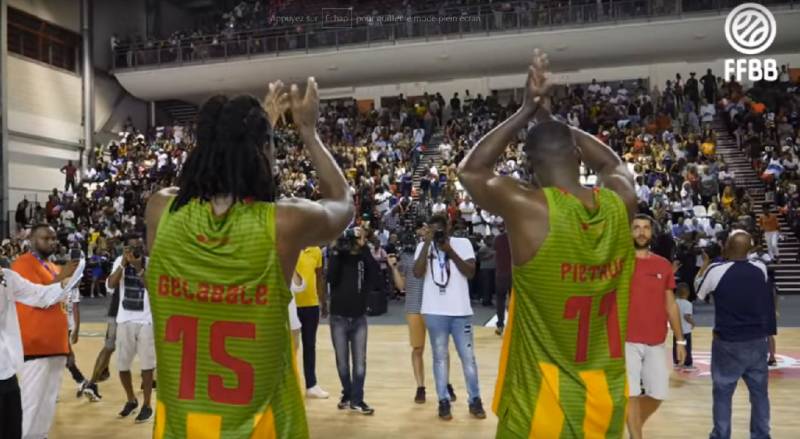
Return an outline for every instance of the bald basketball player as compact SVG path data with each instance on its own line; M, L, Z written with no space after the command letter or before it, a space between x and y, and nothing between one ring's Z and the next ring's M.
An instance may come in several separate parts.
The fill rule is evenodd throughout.
M150 262L147 272L159 369L159 394L153 438L165 439L190 437L242 439L269 437L289 439L308 439L303 397L297 382L287 308L292 297L288 287L302 249L338 238L353 218L354 206L349 187L338 165L321 141L316 128L319 115L318 87L314 79L309 77L304 96L295 84L288 95L280 83L271 84L265 110L260 102L249 96L211 98L199 111L197 125L197 146L191 151L176 188L162 189L148 200L146 216ZM318 202L293 198L277 200L276 184L272 171L275 161L272 128L289 106L298 131L318 175L322 197Z
M514 267L512 282L513 288L493 409L499 418L497 438L522 438L555 439L592 437L618 438L623 435L627 395L623 342L627 325L629 289L635 257L630 235L630 221L637 208L633 180L623 162L610 148L589 134L552 119L549 110L548 57L537 50L526 81L524 103L518 111L480 140L459 166L459 180L480 207L504 218L508 232ZM495 173L494 165L520 130L525 129L532 120L537 123L528 131L525 150L534 181L522 181ZM581 186L579 168L581 161L597 173L602 188L589 189Z

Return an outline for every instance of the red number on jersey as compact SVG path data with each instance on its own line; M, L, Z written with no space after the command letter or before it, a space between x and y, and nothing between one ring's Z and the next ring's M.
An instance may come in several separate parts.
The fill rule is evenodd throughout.
M225 345L226 339L232 337L251 340L255 340L255 323L241 322L217 321L210 326L209 347L210 355L213 361L231 370L237 375L238 385L233 388L225 387L223 378L219 375L208 375L208 393L211 400L219 403L243 405L249 404L252 399L254 391L254 369L250 363L230 355L226 352ZM180 381L178 399L195 400L196 378L197 371L198 327L199 319L195 317L173 315L166 321L165 342L183 342Z
M183 339L182 351L181 374L180 384L178 398L191 400L195 398L196 376L197 343L198 323L199 319L195 317L176 315L171 317L167 320L166 327L165 341L170 342L179 342Z
M590 337L590 319L593 300L593 296L572 296L566 300L564 316L565 319L578 319L578 328L575 358L576 363L586 362L588 354L588 345ZM609 349L610 358L622 358L622 353L620 331L617 308L617 298L616 291L612 291L602 296L599 309L599 316L606 316L606 325Z
M219 321L211 325L210 353L213 360L219 364L235 372L238 379L238 386L231 388L225 387L223 377L219 375L209 375L208 380L208 391L210 399L214 401L229 404L237 404L246 405L252 400L254 389L254 371L252 365L240 359L230 356L225 349L225 339L231 337L255 340L255 324L251 323Z
M578 318L578 336L576 348L575 361L578 363L586 361L588 349L589 331L589 323L592 304L592 296L572 296L566 302L564 316L565 319L573 319Z

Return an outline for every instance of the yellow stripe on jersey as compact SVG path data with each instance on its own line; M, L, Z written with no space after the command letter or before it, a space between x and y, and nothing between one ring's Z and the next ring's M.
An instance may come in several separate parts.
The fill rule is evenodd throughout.
M254 429L250 439L273 439L277 438L277 431L276 433L274 414L270 405L265 413L257 415L254 420Z
M188 413L186 420L186 430L187 438L198 439L220 439L221 435L222 419L221 415L216 415L201 413Z
M584 434L584 439L605 439L613 414L614 405L609 390L604 370L591 370L580 372L580 376L586 386L587 394L587 398L585 404L585 413L583 426Z
M552 364L544 363L539 363L542 375L542 380L534 412L534 416L530 433L529 438L534 439L558 439L561 435L564 419L564 414L559 401L559 372L558 367Z
M505 379L513 329L513 322L515 306L515 301L516 295L512 289L508 306L506 327L503 336L498 374L493 401L492 409L495 414L499 416L499 405L503 395L503 387Z
M166 411L164 403L160 401L157 401L156 406L154 433L153 439L163 439L165 431L166 423Z

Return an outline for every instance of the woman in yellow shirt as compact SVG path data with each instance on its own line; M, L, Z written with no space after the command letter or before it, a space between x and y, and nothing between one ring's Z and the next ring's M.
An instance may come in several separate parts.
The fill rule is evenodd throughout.
M731 211L736 200L736 198L731 186L726 186L724 189L723 194L721 198L721 203L724 210L729 212Z

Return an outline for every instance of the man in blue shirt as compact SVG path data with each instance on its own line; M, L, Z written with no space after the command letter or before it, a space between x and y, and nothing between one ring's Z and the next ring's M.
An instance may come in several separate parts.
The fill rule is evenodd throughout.
M706 261L696 280L698 299L703 300L710 294L714 295L715 321L713 332L711 367L713 387L713 429L709 439L729 439L731 435L732 398L739 379L743 378L749 390L751 406L751 439L770 439L769 427L770 410L768 394L768 369L766 359L768 355L768 327L770 304L772 296L769 286L766 266L760 261L748 261L748 254L753 245L750 234L742 230L735 230L729 235L725 248L726 261L711 264L706 255Z

